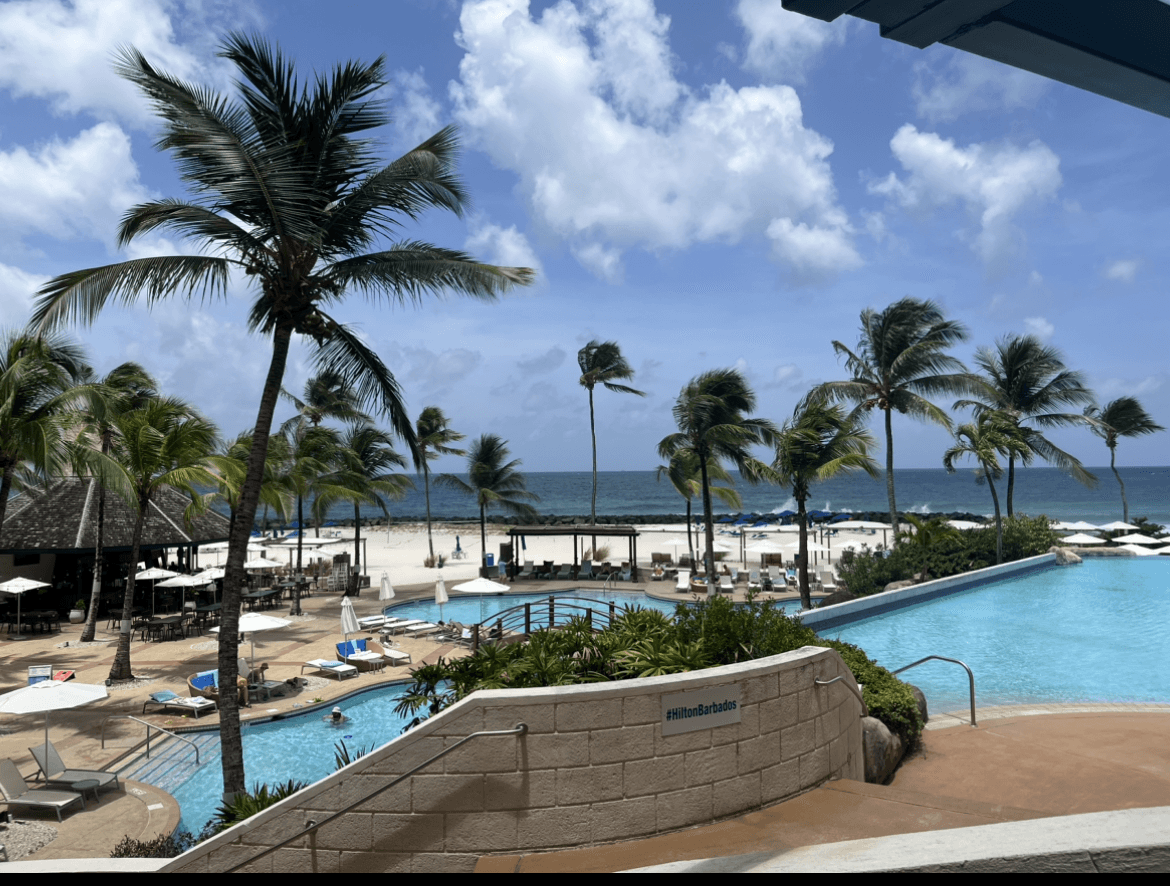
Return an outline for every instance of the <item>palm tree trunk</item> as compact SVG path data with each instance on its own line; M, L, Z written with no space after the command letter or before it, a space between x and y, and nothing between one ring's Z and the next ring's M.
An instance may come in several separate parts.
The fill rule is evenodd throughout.
M358 589L360 570L361 572L361 558L360 554L361 548L360 527L361 529L360 516L360 510L359 506L356 502L354 505L355 513L355 550L352 589L356 595Z
M1006 498L1006 507L1008 519L1013 516L1014 481L1015 479L1014 454L1009 454L1008 463L1008 474Z
M811 609L811 597L808 570L807 518L806 507L806 498L797 499L798 507L799 533L798 554L799 559L798 570L798 578L802 609Z
M688 541L689 560L691 569L697 572L694 545L692 539L693 538L692 513L691 502L689 498L686 501L686 514Z
M433 562L434 556L433 541L431 519L431 510L429 492L429 471L426 462L426 453L424 449L422 453L423 461L424 483L426 506L427 529L429 552L430 556Z
M480 501L481 527L481 569L486 569L487 563L486 536L486 511L484 503Z
M221 686L232 687L220 694L220 728L224 796L230 798L246 791L239 712L239 699L234 689L238 675L239 621L246 551L258 506L272 423L286 364L292 333L292 324L280 323L273 334L273 353L265 383L253 434L245 478L241 488L238 509L230 528L228 558L225 570L218 662Z
M706 454L700 453L699 457L700 465L704 512L706 548L705 563L708 585L708 593L711 594L711 585L715 578L713 545L714 541L714 533L712 521L712 508L707 467Z
M145 519L146 509L149 505L149 497L139 497L138 512L132 537L131 556L128 571L126 590L124 594L122 618L116 655L109 676L110 681L125 681L133 679L130 648L132 635L131 630L137 567L143 525Z
M893 442L892 437L892 409L885 409L885 426L887 450L887 459L886 472L889 514L894 539L893 546L898 547L898 521L895 495Z
M996 543L996 565L1002 563L1002 543L1003 535L1000 505L997 492L990 474L985 469L985 474L993 499L996 523L997 540Z
M103 571L104 514L105 496L104 486L98 480L92 482L99 482L99 495L93 575L90 604L81 637L81 642L92 642L96 634L96 624L100 602Z
M590 422L592 445L592 482L591 515L590 525L596 525L597 470L597 453L594 410L593 389L589 387ZM596 538L593 538L593 545L596 549Z
M1120 475L1115 466L1115 448L1110 446L1111 458L1110 467L1118 481L1120 488L1123 505L1123 522L1128 523L1128 505L1125 491L1125 487Z

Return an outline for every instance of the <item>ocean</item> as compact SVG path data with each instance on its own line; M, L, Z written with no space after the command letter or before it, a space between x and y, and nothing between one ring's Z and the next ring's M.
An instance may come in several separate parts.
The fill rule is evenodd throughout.
M1053 519L1102 523L1123 519L1120 489L1109 467L1089 468L1100 478L1096 488L1086 488L1057 469L1032 467L1016 470L1015 511L1033 516L1043 514ZM894 471L899 511L924 514L960 512L991 516L993 508L989 487L977 483L971 469L949 474L941 469L905 469ZM685 513L685 503L667 480L658 481L655 471L599 472L597 516L671 516ZM591 472L525 472L528 490L540 497L533 505L541 515L588 515L590 510ZM837 512L887 512L885 479L850 475L814 485L808 508ZM1157 523L1170 524L1170 467L1127 467L1118 469L1125 483L1131 519L1144 516ZM743 498L743 512L767 513L796 508L789 491L768 485L752 486L742 482L735 483ZM431 515L438 520L478 519L478 509L472 497L431 484ZM415 478L417 489L401 501L387 503L392 517L402 520L426 517L421 474ZM329 520L353 520L353 505L339 505L329 511ZM362 506L363 519L381 517L379 508ZM1006 478L995 484L1006 512ZM732 511L716 502L715 512L723 515ZM701 513L701 500L695 499L691 508ZM263 507L256 518L263 519Z

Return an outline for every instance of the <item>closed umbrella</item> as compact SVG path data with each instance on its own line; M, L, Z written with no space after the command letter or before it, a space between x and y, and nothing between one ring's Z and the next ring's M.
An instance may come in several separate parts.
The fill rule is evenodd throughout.
M17 629L19 632L22 621L21 614L21 596L28 591L42 587L49 587L48 583L26 578L16 577L0 584L0 591L17 596L18 612ZM10 639L23 640L25 636L18 634Z
M379 601L387 601L394 598L395 592L387 573L383 572L381 579L379 593Z
M435 601L439 608L441 622L443 619L443 615L442 606L449 601L444 579L440 578L436 583L435 588Z
M354 611L351 597L343 597L341 607L341 629L347 642L349 633L357 633L360 629L355 611Z
M49 712L55 710L70 709L109 697L104 685L46 680L0 695L0 713L18 714L45 713L45 755L48 760L49 728Z

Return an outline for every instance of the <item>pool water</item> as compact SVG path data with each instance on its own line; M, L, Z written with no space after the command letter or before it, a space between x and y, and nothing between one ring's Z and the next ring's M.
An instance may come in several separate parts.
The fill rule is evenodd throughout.
M1088 558L1078 567L1056 567L828 630L822 635L860 646L873 659L891 671L933 653L963 660L974 671L977 706L1070 702L1170 702L1170 682L1164 672L1166 651L1170 648L1170 564L1161 558ZM923 689L931 711L966 710L969 696L966 672L953 663L932 661L899 675Z

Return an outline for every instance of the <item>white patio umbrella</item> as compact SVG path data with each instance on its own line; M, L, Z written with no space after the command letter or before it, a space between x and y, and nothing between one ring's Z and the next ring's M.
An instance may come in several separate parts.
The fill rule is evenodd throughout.
M387 573L383 572L381 579L379 591L379 601L387 601L394 598L395 592Z
M341 629L345 640L348 641L348 635L351 633L357 633L360 629L356 614L353 608L352 599L349 597L343 597L341 605Z
M1105 544L1104 540L1096 537L1087 535L1082 533L1071 535L1058 540L1060 544L1082 545Z
M0 695L0 713L18 714L45 713L45 754L48 759L49 711L75 708L108 697L106 687L102 685L50 680L46 680Z
M1120 550L1126 550L1138 556L1154 556L1157 554L1154 550L1134 544L1127 544L1120 546Z
M1138 534L1129 534L1124 536L1116 537L1111 541L1124 545L1148 545L1161 544L1160 540L1152 537Z
M17 628L19 632L22 621L21 616L21 596L28 591L43 587L48 587L49 583L21 577L16 577L0 584L0 591L17 596L18 613ZM24 635L18 633L9 639L20 640L25 639Z
M149 569L137 571L135 575L135 581L146 580L150 580L152 587L151 591L152 603L152 617L155 613L155 582L161 579L168 579L176 576L179 573L157 567L153 567Z
M245 562L244 568L250 570L258 570L263 571L278 568L284 565L283 563L263 557L258 557Z
M256 633L288 626L291 622L271 616L252 612L240 615L238 630L239 635L252 635ZM250 636L251 656L251 663L254 668L255 662L254 636ZM219 633L221 627L217 626L211 629L211 633Z
M477 593L481 594L494 593L503 593L511 590L510 586L481 577L476 578L461 584L453 586L452 590L464 593Z
M182 604L185 605L185 590L189 587L196 587L208 584L208 582L200 579L195 575L182 575L182 574L158 583L158 587L162 587L166 588L177 587L183 588L182 599Z
M984 524L977 523L972 521L956 520L949 520L945 523L952 528L962 531L978 529L984 528Z
M435 588L435 601L439 608L441 622L443 619L442 606L450 600L446 590L444 579L440 578L436 583Z
M1096 527L1101 530L1106 531L1135 530L1139 529L1140 527L1119 521L1116 521Z

